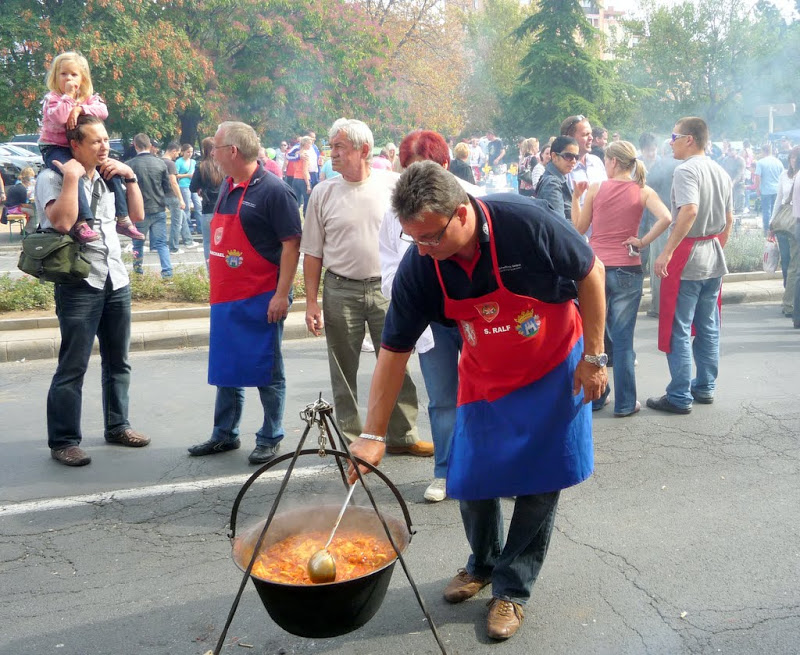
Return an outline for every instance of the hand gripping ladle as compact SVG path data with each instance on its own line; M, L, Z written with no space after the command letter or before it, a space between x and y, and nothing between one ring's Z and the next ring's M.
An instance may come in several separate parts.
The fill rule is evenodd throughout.
M336 575L336 567L334 558L327 549L331 542L350 501L356 485L351 485L344 503L337 517L327 542L323 548L315 552L310 558L307 565L307 570L311 581L315 584L327 583L335 581Z

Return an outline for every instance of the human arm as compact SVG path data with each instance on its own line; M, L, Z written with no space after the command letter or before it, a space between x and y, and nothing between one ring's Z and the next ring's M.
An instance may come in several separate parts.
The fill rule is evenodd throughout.
M309 167L309 152L307 151L301 156L302 168L302 174L306 185L306 189L310 192L311 188L311 181Z
M575 227L580 234L585 234L592 222L592 214L593 200L599 189L599 182L589 186L588 181L576 181L572 198L572 216ZM580 199L582 194L589 188L583 207L580 206Z
M0 202L5 202L6 199L5 186L1 176L0 177Z
M392 352L381 347L371 383L367 414L362 433L385 437L388 429L389 419L394 408L403 383L406 366L412 352ZM357 438L350 447L351 454L368 462L374 466L378 466L385 452L385 442ZM351 485L357 480L357 474L351 462L348 468L348 478ZM366 467L361 467L362 473L367 473Z
M306 291L306 323L308 331L317 336L321 336L324 325L321 310L318 303L319 286L321 277L322 265L322 259L305 253L303 260L303 273Z
M624 241L623 245L633 245L640 250L644 248L650 244L668 228L671 223L672 218L669 210L660 199L658 195L652 188L646 186L642 189L643 205L654 216L656 220L651 228L641 239L634 235Z
M300 236L282 241L282 251L280 261L279 277L276 289L268 307L268 321L273 324L287 317L289 305L289 297L298 265L299 257Z
M141 222L144 218L144 213L143 200L138 182L126 182L126 196L128 207L129 217L134 222ZM135 179L135 174L131 167L120 161L108 158L100 166L99 171L103 178L108 180L115 175L119 175L124 180Z
M605 298L605 269L600 260L595 257L593 266L588 275L577 282L579 311L582 319L584 334L584 354L595 355L604 352L604 340L606 305ZM575 369L573 394L577 396L582 388L584 392L583 404L586 404L601 397L607 385L607 369L588 362L582 358Z
M663 251L656 260L654 264L654 270L657 275L662 278L667 277L667 267L675 250L680 243L687 235L696 220L698 209L697 204L688 204L680 207L674 226Z
M86 169L76 159L71 159L65 165L55 160L54 163L61 171L63 179L58 197L45 205L45 213L48 220L56 231L67 233L76 222L78 213L78 195L81 179L86 173Z
M381 271L381 292L387 299L391 299L392 286L398 267L409 244L400 239L401 228L395 213L390 209L385 214L379 230L378 240Z
M181 210L185 209L185 203L183 200L177 180L177 175L169 175L170 184L172 192L179 200L179 205Z

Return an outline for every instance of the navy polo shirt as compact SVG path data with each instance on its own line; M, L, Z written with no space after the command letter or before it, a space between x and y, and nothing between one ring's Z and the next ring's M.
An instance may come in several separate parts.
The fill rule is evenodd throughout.
M249 181L240 212L240 220L247 239L260 255L275 265L279 265L282 251L282 241L300 237L302 233L298 203L292 191L282 180L268 173L259 166ZM235 214L244 189L244 184L231 188L232 182L231 178L227 178L221 184L216 212L222 214Z
M550 210L546 203L514 194L497 194L481 198L490 210L500 273L504 286L515 294L527 296L549 303L561 303L578 298L576 282L585 278L594 266L594 253L584 238L572 226ZM397 353L410 351L428 324L432 322L455 325L444 316L444 299L432 257L420 255L416 246L412 246L406 252L396 274L382 338L382 346ZM480 297L497 289L493 268L486 218L474 198L470 198L478 219L480 256L471 276L457 263L449 259L439 263L442 276L449 297L458 300Z

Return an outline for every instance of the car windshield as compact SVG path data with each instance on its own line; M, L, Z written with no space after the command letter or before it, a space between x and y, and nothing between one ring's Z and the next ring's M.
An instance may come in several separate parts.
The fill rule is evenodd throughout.
M34 154L23 148L10 144L3 144L0 148L3 148L4 154L16 156L31 157L35 156Z

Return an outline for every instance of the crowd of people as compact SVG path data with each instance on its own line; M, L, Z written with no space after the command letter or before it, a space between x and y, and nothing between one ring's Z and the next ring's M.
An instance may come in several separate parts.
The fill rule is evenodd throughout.
M546 556L561 490L583 482L593 471L592 415L614 400L613 415L624 420L642 410L636 390L634 332L647 267L653 283L653 313L659 317L659 349L665 352L670 375L664 393L646 400L652 410L687 416L695 403L713 404L718 374L720 284L727 270L723 249L734 224L739 167L727 169L707 154L711 145L708 125L698 117L680 117L659 157L656 137L642 134L638 149L578 115L566 117L558 135L544 144L525 138L517 165L520 193L487 194L487 177L506 173L507 146L492 132L453 143L433 131L417 130L373 153L374 137L365 121L341 118L328 128L329 159L320 152L313 131L265 150L252 126L228 120L201 143L201 162L195 163L192 145L167 144L162 157L146 133L133 136L135 155L126 162L110 159L103 103L92 91L87 61L72 52L53 61L51 103L67 105L63 125L43 136L51 160L35 185L35 204L42 227L72 234L83 243L92 270L84 282L54 288L62 343L47 401L48 444L54 461L80 467L92 461L81 445L82 386L95 336L99 337L105 440L111 444L139 448L151 442L129 423L131 289L119 235L133 237L133 274L141 273L145 238L159 255L163 278L172 276L170 253L192 244L192 229L201 231L209 274L211 311L208 382L217 388L210 438L188 448L190 457L212 456L241 448L240 425L246 387L257 387L264 417L248 459L254 465L271 461L281 447L287 373L280 344L300 258L307 296L305 318L310 334L325 338L336 419L354 454L377 466L386 453L434 459L433 479L424 493L429 502L457 498L471 555L443 592L446 601L460 604L490 584L493 590L485 628L491 639L509 639L522 625L526 603ZM754 168L768 231L783 207L791 205L796 226L800 191L795 181L800 149L794 148L771 188L774 165L766 154ZM366 417L359 415L357 378L365 335L378 346ZM416 350L427 393L432 442L419 437L417 390L406 365ZM514 497L514 513L505 539L500 499ZM800 303L791 296L794 325L800 327ZM798 235L792 232L788 248L796 262ZM789 267L786 292L797 269ZM167 235L166 210L173 224Z

